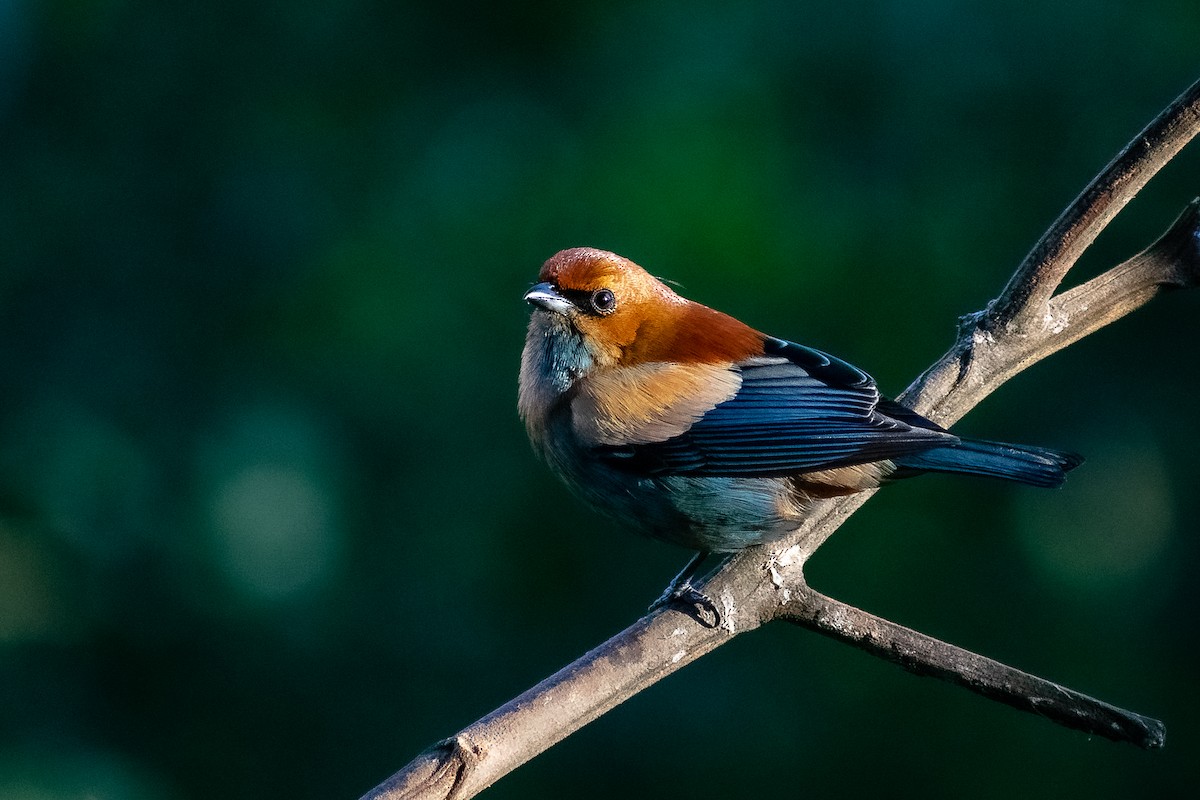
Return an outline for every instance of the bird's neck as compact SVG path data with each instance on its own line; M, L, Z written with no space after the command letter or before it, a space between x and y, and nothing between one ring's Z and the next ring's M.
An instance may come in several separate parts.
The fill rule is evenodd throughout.
M555 404L594 364L594 358L580 334L570 325L548 314L536 313L531 316L522 358L519 386L519 411L531 434L544 426L546 416Z

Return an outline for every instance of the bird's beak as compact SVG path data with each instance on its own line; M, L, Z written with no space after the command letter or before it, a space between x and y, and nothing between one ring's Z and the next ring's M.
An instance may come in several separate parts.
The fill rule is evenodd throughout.
M546 282L535 284L524 296L526 302L548 311L564 314L571 310L573 306L571 302L561 294L553 284Z

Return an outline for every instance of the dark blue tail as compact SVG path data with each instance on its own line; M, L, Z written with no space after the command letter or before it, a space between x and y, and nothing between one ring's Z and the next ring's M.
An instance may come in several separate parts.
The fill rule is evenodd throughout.
M1016 481L1039 487L1057 487L1063 483L1067 472L1082 463L1083 458L1076 454L1037 447L964 439L955 445L942 447L895 459L898 469L897 478L909 470L971 474Z

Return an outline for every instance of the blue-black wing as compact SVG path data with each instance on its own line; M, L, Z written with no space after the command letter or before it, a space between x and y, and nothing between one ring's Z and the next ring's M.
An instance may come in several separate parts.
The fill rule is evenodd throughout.
M738 367L743 381L737 394L705 414L684 434L662 442L601 449L599 454L618 466L657 475L732 476L777 476L890 459L956 443L958 439L920 416L881 397L872 378L854 366L818 350L777 339L768 339L763 356Z

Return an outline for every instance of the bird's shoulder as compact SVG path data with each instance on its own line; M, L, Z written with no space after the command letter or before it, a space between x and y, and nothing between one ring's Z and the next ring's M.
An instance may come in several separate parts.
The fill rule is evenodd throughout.
M877 392L876 383L870 375L861 369L835 356L817 349L775 337L764 337L763 350L764 361L773 361L776 366L788 365L831 387L868 392Z

